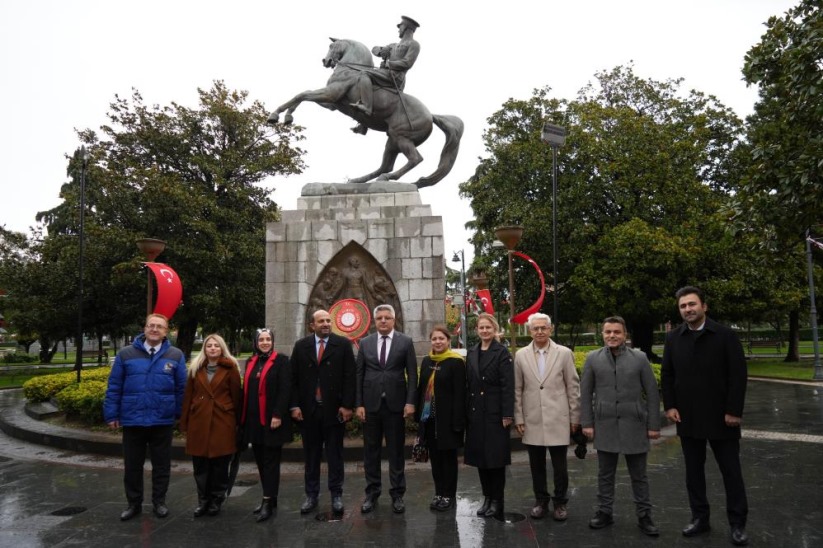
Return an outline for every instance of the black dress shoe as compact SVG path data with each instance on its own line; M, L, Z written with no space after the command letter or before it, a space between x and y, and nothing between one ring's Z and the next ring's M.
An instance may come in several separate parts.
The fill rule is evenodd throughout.
M314 497L307 497L303 503L300 508L300 514L306 514L316 509L318 505L318 499Z
M488 511L490 504L490 498L485 496L484 500L483 505L477 510L476 515L480 517L485 517L485 513Z
M376 505L377 501L377 496L367 496L363 502L361 506L361 513L365 514L369 513L373 511Z
M647 535L652 537L656 537L660 535L659 529L652 520L650 515L643 515L638 520L638 526L643 533Z
M344 505L342 500L342 496L338 495L332 497L332 509L334 513L338 514L343 513L344 509Z
M456 497L441 497L439 502L435 510L443 512L447 511L455 507L456 502Z
M164 502L154 503L153 512L157 517L162 519L168 517L169 513L169 509Z
M210 516L215 516L219 514L222 506L223 500L219 498L215 498L210 501L207 508L207 514Z
M443 497L439 495L435 495L432 499L429 506L431 510L436 510L438 509L438 505Z
M534 519L543 519L548 513L549 501L543 501L537 500L534 507L530 510L530 516Z
M593 529L601 529L608 526L614 523L613 515L605 513L598 510L594 516L589 522L589 527Z
M685 527L682 531L683 536L687 537L691 537L699 535L710 531L710 525L708 519L699 518L695 518L690 524Z
M500 521L504 521L504 505L503 501L491 500L489 506L489 508L483 516L489 518L494 518Z
M748 545L749 541L748 537L743 527L732 527L730 531L730 539L733 544L737 546L743 546Z
M405 505L402 497L397 497L392 500L392 509L394 513L400 514L405 512Z
M142 513L142 503L136 503L134 504L129 504L126 510L121 513L120 518L121 521L125 521L129 520L138 515Z
M264 499L266 498L262 499L259 505L253 510L253 514L259 514L261 511L265 503L266 499Z

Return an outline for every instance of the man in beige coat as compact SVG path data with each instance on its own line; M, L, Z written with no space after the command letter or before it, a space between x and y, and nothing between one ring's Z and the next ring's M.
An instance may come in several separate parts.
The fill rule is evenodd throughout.
M533 519L542 519L548 512L549 498L554 501L553 519L563 521L567 519L568 483L567 454L571 433L580 427L580 397L579 378L574 365L573 353L570 349L551 341L552 328L550 316L537 312L527 319L533 343L517 351L514 362L515 376L515 426L527 448L536 502L530 514ZM551 458L554 483L554 496L550 497L547 488L546 453L547 447Z

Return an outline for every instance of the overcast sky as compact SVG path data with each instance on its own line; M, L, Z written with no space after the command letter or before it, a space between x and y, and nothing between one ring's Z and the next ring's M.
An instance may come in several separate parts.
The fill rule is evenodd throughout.
M448 1L384 2L156 0L127 1L79 0L4 0L0 6L0 103L4 109L0 149L3 182L0 197L0 224L19 232L34 224L35 213L58 205L60 186L67 180L65 155L80 146L73 128L100 128L113 95L130 96L132 86L140 90L147 104L168 105L172 100L195 108L197 87L208 88L215 79L224 80L229 88L247 90L271 110L300 91L323 87L331 72L320 65L331 36L358 40L370 47L395 42L400 14L410 16L421 24L415 36L421 45L421 55L407 77L406 91L422 100L433 113L458 115L466 124L457 165L448 177L433 187L421 190L421 196L444 221L446 254L465 247L467 262L472 256L464 223L472 217L468 201L458 199L458 185L470 177L484 152L481 139L488 117L510 97L527 99L535 88L550 85L557 96L571 99L597 72L633 61L638 77L659 79L685 77L684 88L712 93L742 116L749 114L758 95L740 79L744 54L759 40L769 15L781 15L796 2L785 0L693 0L689 2L646 0L509 1L505 2ZM305 126L306 172L297 176L272 178L265 183L282 209L294 209L302 186L310 182L339 182L371 172L379 163L386 136L371 131L365 138L349 132L354 122L340 114L306 103L295 112L295 122ZM427 160L405 177L410 182L435 170L443 138L437 129L420 151Z

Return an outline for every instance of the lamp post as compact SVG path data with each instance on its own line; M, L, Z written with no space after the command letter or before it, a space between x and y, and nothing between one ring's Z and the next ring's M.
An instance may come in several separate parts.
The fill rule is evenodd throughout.
M500 227L494 230L495 237L507 248L508 262L509 292L509 299L510 317L509 321L510 333L510 351L513 352L516 346L516 337L513 319L515 315L514 288L513 252L522 237L523 227L514 225Z
M457 263L457 262L461 263L461 291L462 295L461 310L461 344L463 349L467 349L467 326L466 322L467 316L466 309L467 305L466 300L465 263L464 251L460 250L459 252L454 252L452 262Z
M79 256L78 269L79 273L78 296L78 310L77 329L75 343L76 358L75 359L75 367L77 383L81 383L81 377L84 341L83 336L83 297L84 289L83 285L84 269L84 227L85 205L85 179L88 156L85 146L83 145L80 150L81 167L80 188L79 221Z
M140 251L146 259L147 262L152 262L165 250L166 242L158 239L148 238L137 239L136 244ZM147 269L147 309L146 316L150 315L152 311L153 292L152 273L150 269Z
M557 333L559 323L558 312L558 270L557 247L557 225L556 221L557 205L557 151L559 147L563 145L565 141L566 131L564 127L548 123L545 123L542 132L541 139L552 147L552 237L553 259L553 314L552 321L555 333Z
M813 273L813 264L810 229L806 230L806 246L807 262L808 280L810 300L810 321L812 329L814 358L814 369L813 380L823 380L823 367L820 360L817 315L815 300L815 289Z

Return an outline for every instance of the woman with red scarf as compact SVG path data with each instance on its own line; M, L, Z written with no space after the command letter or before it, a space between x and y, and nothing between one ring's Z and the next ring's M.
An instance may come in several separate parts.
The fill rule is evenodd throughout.
M257 331L254 343L254 355L247 361L244 382L243 408L241 422L243 428L242 447L247 447L251 443L263 490L263 498L261 503L254 511L257 516L256 521L261 522L270 518L277 503L280 479L280 464L283 445L292 441L292 429L288 410L291 384L291 370L288 356L277 353L274 349L274 330L263 328Z
M437 511L446 511L455 507L458 471L457 449L463 445L466 411L466 369L463 357L450 348L450 334L446 326L438 325L430 332L431 352L422 360L417 391L419 401L415 408L415 418L419 424L419 439L428 448L436 494L430 503L430 508Z

